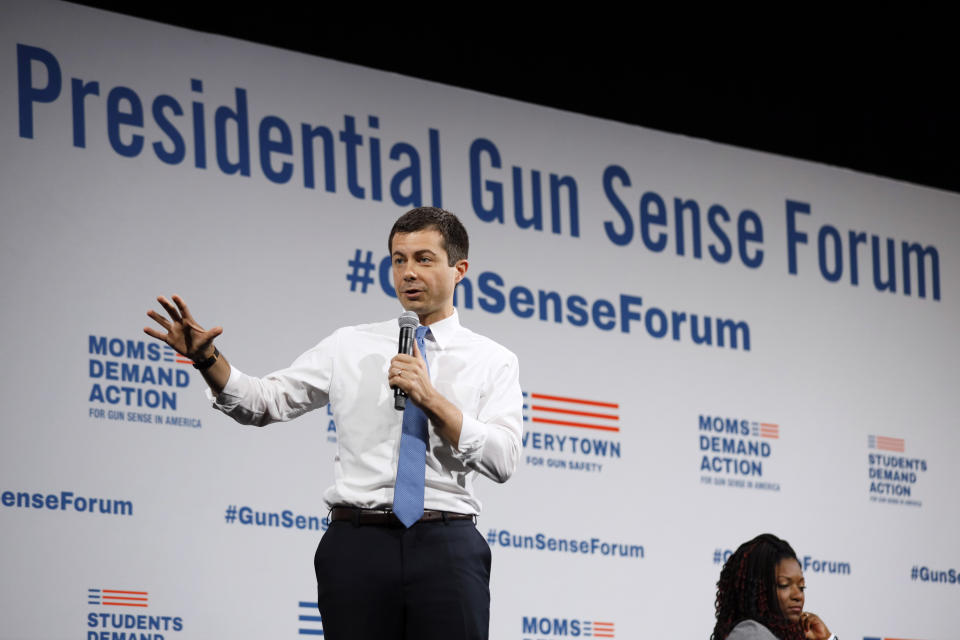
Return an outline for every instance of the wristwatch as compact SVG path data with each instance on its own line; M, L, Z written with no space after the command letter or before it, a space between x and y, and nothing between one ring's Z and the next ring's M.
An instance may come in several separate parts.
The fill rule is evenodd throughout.
M205 359L201 361L193 361L193 367L199 371L203 371L211 367L216 361L220 355L219 350L215 347L212 355Z

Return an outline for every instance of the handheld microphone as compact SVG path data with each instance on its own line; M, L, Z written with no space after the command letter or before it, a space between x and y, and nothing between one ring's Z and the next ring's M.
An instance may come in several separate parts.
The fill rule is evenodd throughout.
M398 318L398 323L400 328L399 333L398 353L403 354L412 355L416 327L420 324L417 314L412 311L404 311ZM407 395L401 388L394 387L394 405L396 410L401 411L405 410L405 403Z

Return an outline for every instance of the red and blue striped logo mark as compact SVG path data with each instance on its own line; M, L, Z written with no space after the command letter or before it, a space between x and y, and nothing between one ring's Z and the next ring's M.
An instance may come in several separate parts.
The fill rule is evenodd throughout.
M193 362L178 353L173 349L167 345L162 346L163 362L172 362L180 364L193 364Z
M615 638L614 622L583 621L584 629L584 635L599 638Z
M907 640L909 639L901 638L878 637L864 637L863 640Z
M528 616L524 616L522 620L522 631L525 637L536 634L541 637L554 636L559 638L578 637L605 638L615 638L615 626L613 622L604 622L581 619L559 618Z
M779 439L779 425L774 423L751 422L751 434L756 437L758 436L764 438Z
M524 420L538 424L619 432L619 404L617 403L528 392L524 391Z
M882 450L897 452L905 452L905 440L900 438L895 438L873 435L868 435L868 448Z
M88 604L93 605L135 607L139 607L144 608L148 607L148 591L143 591L89 588L88 591Z
M324 635L321 622L321 616L319 615L317 602L301 601L298 604L299 611L298 620L298 635L320 636ZM309 610L311 613L306 613L305 610Z

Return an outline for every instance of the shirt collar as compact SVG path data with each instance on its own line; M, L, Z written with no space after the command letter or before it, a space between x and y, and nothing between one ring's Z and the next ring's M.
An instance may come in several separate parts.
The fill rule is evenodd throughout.
M456 308L454 308L452 315L442 320L432 323L429 327L428 339L432 334L433 340L437 346L441 350L452 341L454 335L460 328L459 316Z

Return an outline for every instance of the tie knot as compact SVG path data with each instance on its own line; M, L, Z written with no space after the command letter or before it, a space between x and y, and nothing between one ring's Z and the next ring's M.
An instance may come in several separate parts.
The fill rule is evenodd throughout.
M423 325L419 325L416 330L416 339L421 342L429 331L429 327Z

